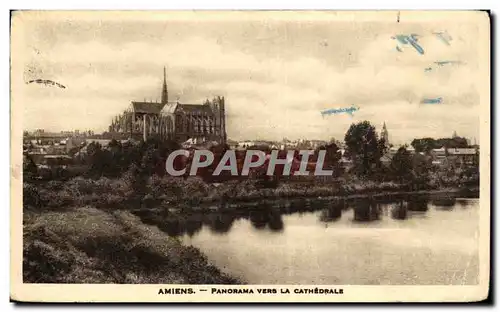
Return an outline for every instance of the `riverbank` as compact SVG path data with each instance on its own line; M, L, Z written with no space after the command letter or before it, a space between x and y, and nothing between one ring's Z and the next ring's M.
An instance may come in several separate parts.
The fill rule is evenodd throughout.
M345 195L305 196L291 196L282 198L276 197L262 198L255 201L236 201L222 205L210 205L209 203L195 207L195 210L204 211L224 211L226 210L231 211L252 208L261 205L269 206L283 201L284 200L293 201L298 199L305 200L319 200L337 203L342 201L347 202L363 199L378 200L380 199L389 200L404 198L409 196L414 197L419 197L424 196L445 199L455 197L460 197L479 198L479 188L473 188L465 190L458 188L446 188L442 189L433 190L405 191L383 192L376 192L376 191ZM170 209L175 211L179 209L174 208Z
M290 199L306 200L312 198L332 201L355 200L359 198L390 197L414 194L459 194L464 190L454 187L412 190L410 185L395 184L391 182L379 183L368 181L328 184L306 184L282 183L277 188L259 188L256 180L232 181L221 184L208 184L197 178L162 178L154 176L144 181L138 181L125 176L118 179L103 178L94 180L79 177L66 181L24 183L23 195L24 221L24 252L23 273L25 282L40 283L143 283L176 284L240 284L244 282L226 275L208 262L206 256L196 248L185 246L175 237L181 221L192 212L219 211L237 211L268 207L267 203ZM217 231L222 232L232 223L218 217L206 221ZM280 218L271 218L267 212L266 218L270 219L270 227L280 229ZM189 224L194 230L201 224L198 219L197 224ZM291 211L296 208L284 207Z
M205 183L202 179L196 177L182 178L162 177L154 176L141 180L125 175L116 179L102 178L95 180L79 177L64 182L56 181L29 183L24 183L24 208L28 210L42 211L63 211L70 207L78 207L89 206L101 209L122 210L132 210L146 208L157 208L185 210L202 209L209 207L220 207L224 209L243 203L267 200L271 201L283 199L304 198L350 198L380 196L391 196L401 194L408 194L478 192L478 186L473 185L466 187L462 185L416 185L411 183L401 184L390 182L378 182L367 180L340 180L329 183L294 183L287 181L282 182L275 188L262 188L257 180L229 181L218 184Z
M28 283L93 283L146 284L240 284L244 282L226 275L208 262L206 256L194 247L183 245L178 239L170 237L156 227L143 224L138 218L126 211L117 211L111 212L89 207L82 207L59 211L40 212L24 211L23 250L23 282Z

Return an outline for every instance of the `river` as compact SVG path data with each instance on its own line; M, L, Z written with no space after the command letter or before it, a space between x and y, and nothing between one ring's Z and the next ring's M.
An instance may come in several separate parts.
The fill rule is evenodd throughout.
M161 221L156 217L154 223L171 235L180 237L185 244L197 247L220 269L251 284L378 285L458 285L478 283L478 247L479 199L470 198L440 197L418 196L387 199L327 200L298 200L256 204L241 207L236 211L195 213L179 218L169 217Z

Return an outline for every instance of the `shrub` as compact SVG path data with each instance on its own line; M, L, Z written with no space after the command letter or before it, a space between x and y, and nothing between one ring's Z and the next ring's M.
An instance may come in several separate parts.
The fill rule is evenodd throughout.
M68 191L71 194L75 196L80 196L84 194L90 194L96 191L95 181L91 179L81 177L77 177L75 178L70 180L66 182L64 186L64 190Z
M41 204L41 198L37 188L33 185L28 183L23 183L23 207L26 208L30 207L31 208L40 208Z
M46 188L53 191L57 191L61 190L64 186L64 183L62 181L54 180L50 180L52 181L48 181L46 185Z

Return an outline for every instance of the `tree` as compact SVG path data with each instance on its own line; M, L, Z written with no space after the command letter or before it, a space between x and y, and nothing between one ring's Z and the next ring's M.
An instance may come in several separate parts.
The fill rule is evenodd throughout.
M403 182L411 180L412 176L412 157L408 151L407 152L406 146L401 146L398 150L392 159L390 166L390 170L393 175L399 182Z
M387 143L384 138L380 138L380 140L378 142L378 148L380 155L381 156L385 155L389 149L391 147L387 145Z
M28 155L28 154L24 154L26 155L23 155L23 180L25 181L29 181L34 178L38 175L38 172L37 167L31 156Z
M313 158L316 162L318 153L321 150L326 150L326 152L324 162L324 169L331 169L336 168L338 167L338 163L342 156L340 150L338 146L334 141L330 141L331 143L324 146L322 146L318 147L315 154Z
M101 145L97 142L91 142L87 147L87 155L85 160L89 167L87 174L91 177L95 178L99 178L101 176L106 165L105 156Z
M425 138L414 139L411 143L417 153L420 152L429 153L432 149L441 148L467 148L469 145L466 138L456 136L458 137L434 139L429 137Z
M356 173L365 176L373 174L375 168L380 162L381 152L378 137L375 127L371 125L367 120L356 124L352 124L345 135L345 141L347 149L347 154L353 162Z
M435 139L431 138L421 138L419 139L415 139L411 142L411 146L414 148L416 153L422 152L427 153L431 151L431 150L435 148L439 148L438 143Z
M441 147L450 148L466 148L468 147L468 143L466 138L460 137L456 136L458 137L448 138L442 138L437 140L437 144Z
M110 142L111 146L107 149L104 149L100 143L96 142L90 143L87 147L87 155L85 158L85 163L87 163L89 167L87 174L92 178L98 178L102 176L113 177L119 176L121 172L120 168L120 164L122 156L122 152L121 143L114 141L116 142Z

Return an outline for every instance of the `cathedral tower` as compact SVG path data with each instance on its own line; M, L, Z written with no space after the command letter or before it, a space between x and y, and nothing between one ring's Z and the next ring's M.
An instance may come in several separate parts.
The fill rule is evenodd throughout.
M161 102L162 104L166 104L168 101L168 93L166 79L166 69L164 66L164 78L161 97Z

